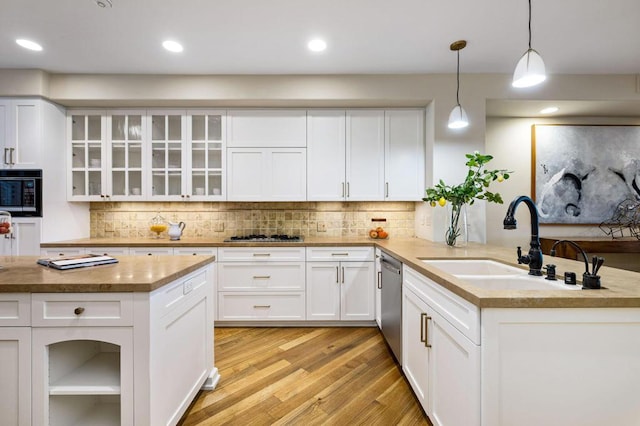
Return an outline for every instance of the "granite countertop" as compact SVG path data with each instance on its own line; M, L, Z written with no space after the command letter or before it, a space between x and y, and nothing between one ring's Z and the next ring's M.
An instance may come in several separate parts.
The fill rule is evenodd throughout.
M164 256L118 256L119 263L60 271L36 264L37 257L26 256L0 257L0 293L15 293L26 292L30 293L53 292L150 292L215 261L215 257L203 255L195 256L176 256L168 259Z
M366 238L308 237L301 243L223 243L222 238L200 239L183 239L175 242L164 239L85 239L40 244L43 248L54 247L92 246L96 247L121 246L135 247L150 246L175 247L207 247L304 246L356 246L369 245L378 247L401 260L406 264L449 290L481 308L577 308L640 307L640 273L603 266L599 273L604 289L575 291L555 290L486 290L475 287L425 264L422 259L472 258L479 259L494 259L527 270L526 265L516 265L516 247L511 248L473 243L464 248L451 248L440 242L434 242L416 238L377 240ZM557 265L557 276L562 277L565 271L573 271L580 278L584 269L584 262L553 257L553 263ZM544 257L545 263L551 263L549 255Z

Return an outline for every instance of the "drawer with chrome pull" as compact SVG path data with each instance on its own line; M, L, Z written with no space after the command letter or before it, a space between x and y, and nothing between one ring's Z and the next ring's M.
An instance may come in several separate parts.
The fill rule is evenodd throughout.
M305 299L304 292L259 293L219 292L218 307L219 311L218 316L218 320L278 320L282 321L295 320L297 321L305 319Z
M33 293L32 298L32 326L52 327L57 326L133 326L133 293Z
M274 291L304 291L305 287L305 268L303 262L251 263L241 262L218 263L218 291L253 291L257 290Z

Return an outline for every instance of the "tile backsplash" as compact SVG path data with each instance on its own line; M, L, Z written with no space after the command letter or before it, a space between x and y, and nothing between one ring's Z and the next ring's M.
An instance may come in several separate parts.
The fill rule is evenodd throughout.
M193 238L224 238L236 235L263 234L267 235L278 234L300 235L305 237L316 236L325 236L356 237L367 236L369 229L381 225L388 231L390 236L405 237L414 236L415 202L302 202L292 203L210 202L170 203L112 202L110 203L90 203L90 237L95 238L107 237L122 238L151 237L155 235L149 229L149 221L158 213L167 220L173 222L184 221L186 225L183 236ZM385 218L386 222L372 222L372 218Z

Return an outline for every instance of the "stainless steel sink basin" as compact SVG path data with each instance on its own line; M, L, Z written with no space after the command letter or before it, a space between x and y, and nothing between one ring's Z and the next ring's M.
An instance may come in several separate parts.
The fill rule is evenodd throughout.
M477 259L455 259L437 260L422 260L423 263L432 266L452 275L489 275L494 276L527 273L526 269L522 269L491 260Z
M480 289L493 290L581 290L581 285L567 285L560 281L550 281L541 277L528 275L528 271L492 260L474 259L440 259L436 260L422 259L424 263L456 277L465 282Z

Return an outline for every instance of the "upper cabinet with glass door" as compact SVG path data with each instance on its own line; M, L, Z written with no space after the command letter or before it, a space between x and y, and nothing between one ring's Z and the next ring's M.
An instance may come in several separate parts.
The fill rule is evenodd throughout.
M187 191L185 175L186 161L184 154L186 152L185 145L186 138L185 123L185 111L181 110L151 110L149 114L149 133L151 137L150 146L150 165L151 187L150 196L146 199L157 201L169 201L190 200L190 195Z
M105 171L106 148L105 111L93 110L89 111L69 111L67 121L68 148L71 167L69 169L69 188L68 199L75 201L103 201L108 198Z
M109 191L110 198L115 201L126 200L142 200L147 195L144 190L143 161L143 149L146 139L146 120L145 111L121 111L116 110L108 112L108 140L109 168L105 171L108 175Z
M225 111L199 110L188 110L187 115L188 124L187 131L187 138L190 148L186 154L188 162L187 192L192 200L222 200L226 199L225 188L225 174L223 169L225 162Z

